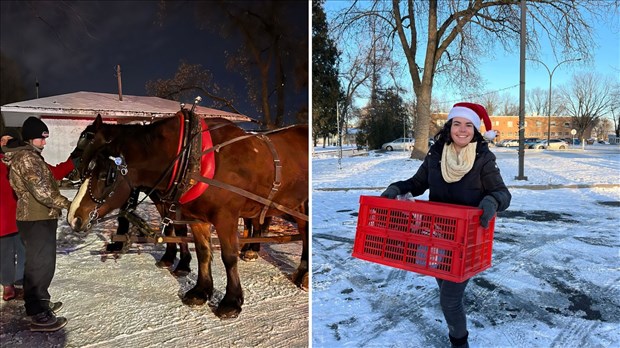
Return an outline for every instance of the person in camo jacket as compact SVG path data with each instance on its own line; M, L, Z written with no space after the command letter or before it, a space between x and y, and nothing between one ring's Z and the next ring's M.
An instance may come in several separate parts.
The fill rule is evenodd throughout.
M62 302L51 302L48 290L55 272L56 256L56 232L62 209L69 209L70 200L61 195L58 184L41 154L49 134L48 128L43 121L35 117L29 117L22 126L22 140L26 142L23 146L7 149L3 161L9 169L9 181L17 196L17 208L16 217L18 230L25 248L25 266L23 283L26 314L31 317L30 331L57 331L67 324L66 318L55 316L62 306Z
M0 206L0 284L2 284L2 297L4 301L9 301L14 299L23 300L23 290L22 292L25 257L25 251L20 237L18 231L16 220L17 198L13 190L10 185L8 174L8 169L1 159L4 158L4 153L11 148L22 146L21 136L12 131L7 131L0 139L0 144L3 148L0 152L0 198L2 203ZM72 172L78 165L82 151L76 148L67 160L55 166L47 164L56 180L61 180Z

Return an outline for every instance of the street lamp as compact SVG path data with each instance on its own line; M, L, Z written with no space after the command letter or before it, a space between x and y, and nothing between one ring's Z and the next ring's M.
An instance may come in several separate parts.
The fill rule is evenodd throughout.
M535 61L541 64L545 67L549 74L549 81L548 104L548 127L547 144L547 148L549 147L550 137L551 112L551 106L552 86L552 78L555 71L561 64L572 61L579 61L582 59L580 58L568 59L558 63L551 71L545 63L537 59L531 58L527 58L527 60Z

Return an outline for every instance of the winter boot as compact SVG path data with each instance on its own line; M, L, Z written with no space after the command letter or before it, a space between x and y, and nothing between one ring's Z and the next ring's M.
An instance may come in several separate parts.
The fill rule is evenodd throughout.
M16 291L14 285L6 285L4 286L3 287L3 299L4 301L8 301L15 298L16 296Z
M449 336L452 348L469 348L468 339L468 333L467 331L466 335L461 338L455 338L450 335Z
M50 310L55 314L59 312L62 308L63 307L63 303L59 301L57 302L51 302L50 300L49 304Z
M51 310L50 310L39 313L32 316L32 321L30 325L30 331L43 332L49 332L56 331L64 327L67 323L67 319L63 317L56 317Z

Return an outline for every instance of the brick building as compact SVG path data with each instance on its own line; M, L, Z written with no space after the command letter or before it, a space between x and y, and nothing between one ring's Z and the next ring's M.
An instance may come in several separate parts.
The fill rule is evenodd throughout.
M492 127L497 133L496 142L507 139L519 139L519 116L490 116ZM525 138L535 138L546 139L548 127L548 116L525 116ZM572 117L568 116L551 116L550 139L563 138L572 138L571 130L575 128L572 124ZM430 135L434 136L446 122L447 117L446 113L432 114L432 119L430 131ZM591 137L591 129L587 129L583 134L583 138L587 139ZM481 127L484 128L483 122ZM486 130L482 129L482 133Z

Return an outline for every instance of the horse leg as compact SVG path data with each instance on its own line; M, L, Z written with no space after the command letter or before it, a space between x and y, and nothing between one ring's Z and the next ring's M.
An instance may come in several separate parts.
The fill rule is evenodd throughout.
M189 250L188 243L184 242L179 243L179 261L173 273L175 276L180 277L185 276L191 272L190 264L191 260L191 254ZM187 225L175 225L175 235L181 237L186 237L188 233Z
M184 304L191 305L202 305L213 296L213 281L211 265L212 258L211 237L211 233L210 224L206 223L191 224L191 227L195 246L198 265L197 284L185 294L182 300Z
M295 219L298 226L298 230L302 237L302 251L301 260L297 270L293 273L292 278L293 282L298 286L304 290L308 290L309 286L308 281L309 277L308 272L309 268L308 263L308 258L309 254L308 247L309 227L307 221L300 219ZM307 201L300 207L300 211L306 215L308 211L308 203Z
M129 230L129 222L125 217L121 217L119 216L117 220L118 224L116 235L122 236L127 234ZM106 252L110 253L119 252L123 249L124 242L117 241L117 242L110 243L106 245Z
M257 245L260 246L260 243L245 243L242 248L240 255L242 260L252 262L257 260L259 258ZM257 218L244 218L244 224L248 232L247 238L251 238L260 236L261 232L257 222Z
M117 220L118 224L116 235L126 235L129 231L129 221L126 217L119 216ZM139 196L139 191L136 190L132 192L128 202L121 207L121 210L135 209L137 205L138 200ZM116 242L106 245L106 252L118 252L122 250L124 242Z
M244 224L244 230L243 237L246 238L251 238L253 235L253 230L252 219L250 218L243 218ZM241 247L240 253L240 257L245 260L245 253L249 250L251 250L251 244L249 243L240 243Z
M238 272L238 262L239 242L237 230L237 225L238 215L220 212L214 222L220 243L222 260L226 270L227 279L226 292L224 297L220 302L216 311L216 315L223 319L237 317L241 311L241 307L244 301L243 293Z
M176 243L166 243L166 250L164 254L160 260L156 264L157 267L162 268L171 268L173 265L176 257L177 249ZM171 236L174 230L172 225L167 225L164 230L164 236Z

